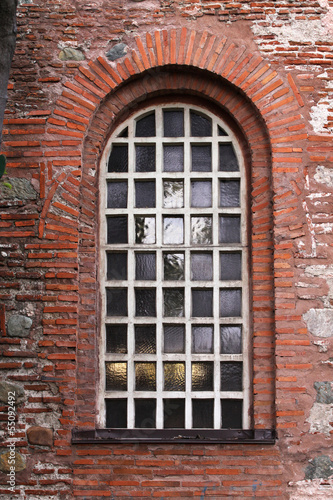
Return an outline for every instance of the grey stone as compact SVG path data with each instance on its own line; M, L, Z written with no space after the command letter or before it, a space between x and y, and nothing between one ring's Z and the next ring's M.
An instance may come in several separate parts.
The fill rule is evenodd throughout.
M316 389L317 393L316 402L318 403L329 404L333 404L333 397L332 386L331 382L315 382L314 385L315 390Z
M85 57L82 51L77 49L71 48L65 48L60 51L59 55L59 59L63 61L67 61L72 60L77 61L81 61L85 59Z
M53 432L51 429L39 426L33 426L35 427L30 427L27 431L27 437L30 444L45 446L50 446L50 448L53 444Z
M26 467L26 463L24 458L21 454L16 451L13 451L9 449L9 450L4 452L0 454L0 470L3 472L7 473L11 471L11 467L15 467L15 472L19 472L25 469Z
M309 479L311 480L316 478L327 479L333 475L333 463L328 456L324 455L317 457L310 461L310 464L306 467L305 474L305 479Z
M333 309L310 309L307 313L303 315L303 318L307 324L308 330L312 335L324 338L333 337Z
M119 43L114 46L106 53L106 57L111 61L113 61L122 57L126 55L127 51L127 46L123 43Z
M14 315L10 317L7 326L7 332L10 337L19 337L21 338L28 337L32 323L32 321L29 317L21 315Z
M1 382L0 383L0 401L6 404L8 403L8 393L14 393L14 398L13 402L15 406L23 402L25 398L25 394L23 389L21 386L3 381Z
M0 199L4 200L11 200L15 199L24 200L33 200L37 198L37 193L29 180L22 178L5 178L4 181L11 184L12 188L9 188L0 183Z

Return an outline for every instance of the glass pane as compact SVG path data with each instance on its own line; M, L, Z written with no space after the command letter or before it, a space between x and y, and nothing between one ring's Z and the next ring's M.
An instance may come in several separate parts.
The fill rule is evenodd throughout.
M218 126L218 135L221 136L225 136L229 135L227 133L222 127Z
M212 207L212 185L211 181L191 181L191 207Z
M142 288L140 289L136 288L135 293L136 311L135 315L139 317L142 316L146 317L147 316L156 317L156 288Z
M184 240L184 230L183 217L163 217L163 244L183 244Z
M115 172L120 173L128 171L128 144L124 145L113 145L109 159L108 166L108 172Z
M240 317L242 313L242 293L241 289L221 289L220 292L220 317Z
M137 216L139 217L135 217L135 225L136 239L136 243L143 244L155 244L155 217L141 217Z
M156 257L155 253L135 253L136 270L135 275L135 280L156 280Z
M163 170L166 172L182 172L184 169L184 149L183 145L164 145L163 150L164 162L164 166Z
M123 398L117 399L105 399L106 411L106 428L127 428L127 399Z
M152 354L156 353L156 325L135 325L135 353L140 354Z
M136 159L135 168L136 172L154 172L156 168L155 165L155 145L135 145L136 155Z
M135 428L156 428L156 399L135 399Z
M107 217L107 243L109 244L124 243L128 243L128 239L127 216L120 216L116 217Z
M214 362L192 362L192 391L209 391L213 390L213 382Z
M185 399L163 399L164 413L164 429L171 428L185 428Z
M220 253L220 280L241 280L242 270L242 258L241 253Z
M127 253L107 253L107 280L127 280Z
M185 362L164 362L164 391L185 391Z
M183 181L163 181L164 195L164 199L163 204L164 208L182 208L184 205L184 186Z
M123 288L106 288L107 308L107 316L127 316L128 313L127 308L127 289Z
M138 120L137 119L136 125L136 129L135 136L138 137L152 137L156 135L155 128L155 112L153 112Z
M223 143L219 145L219 171L239 171L239 167L237 158L232 144L230 143Z
M213 317L213 289L199 290L192 290L192 317Z
M195 281L202 280L213 280L213 257L212 253L191 253L191 279Z
M164 132L164 137L180 137L184 136L184 114L183 110L163 110Z
M242 351L242 331L240 325L222 325L221 328L221 353L226 354L240 354Z
M229 399L221 400L222 427L222 428L237 429L243 429L242 420L242 415L243 401L241 400Z
M126 138L128 137L128 127L127 127L121 131L117 137Z
M211 149L211 145L191 145L192 155L192 171L203 172L208 172L212 170L212 162Z
M214 347L213 338L213 325L197 325L192 327L192 353L213 353L213 345Z
M135 362L135 390L140 391L156 391L156 363L152 362Z
M155 181L135 181L135 207L140 208L155 207Z
M240 207L240 181L236 180L228 181L220 180L220 207Z
M119 182L107 182L107 208L127 208L127 181L123 181Z
M212 244L212 217L191 217L191 243L196 244L201 244L203 245L208 244Z
M114 353L125 354L127 353L127 325L112 325L106 324L106 351L110 353Z
M220 243L240 243L240 216L220 216L219 221L219 232L220 230L219 239Z
M164 325L164 353L185 353L185 329L184 325Z
M193 428L214 428L214 399L192 399L192 414Z
M121 391L127 391L127 362L106 362L105 366L106 374L106 390Z
M242 391L242 362L226 362L221 364L221 391Z
M164 279L168 281L171 280L184 280L184 254L180 253L164 253L163 257L164 261Z
M210 118L202 116L202 115L197 113L193 111L190 112L191 132L191 136L197 137L212 136L212 123Z
M163 290L164 304L164 317L184 317L184 289L179 289L172 288Z

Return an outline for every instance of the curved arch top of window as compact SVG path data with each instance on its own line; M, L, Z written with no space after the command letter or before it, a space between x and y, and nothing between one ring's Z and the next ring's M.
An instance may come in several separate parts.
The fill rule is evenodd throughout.
M102 159L100 177L100 275L101 299L100 426L115 429L193 430L249 429L249 299L246 226L247 214L246 180L243 157L236 137L228 125L219 117L201 107L180 103L168 104L143 109L118 126L109 140Z

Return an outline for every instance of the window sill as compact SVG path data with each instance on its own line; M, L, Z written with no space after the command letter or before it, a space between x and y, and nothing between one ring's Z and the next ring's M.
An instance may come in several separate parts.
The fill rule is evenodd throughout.
M91 444L126 443L154 443L207 444L256 444L271 445L276 443L276 434L275 430L268 429L250 430L242 430L228 429L216 430L198 429L194 430L172 429L164 429L160 430L152 429L97 429L93 430L72 430L72 444Z

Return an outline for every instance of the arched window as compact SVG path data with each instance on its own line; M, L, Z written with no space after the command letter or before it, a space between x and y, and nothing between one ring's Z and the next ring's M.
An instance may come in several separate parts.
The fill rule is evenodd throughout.
M100 173L100 285L101 289L100 426L115 429L249 429L249 296L246 176L242 154L234 133L222 119L204 108L180 103L169 103L141 110L117 127L105 150Z

